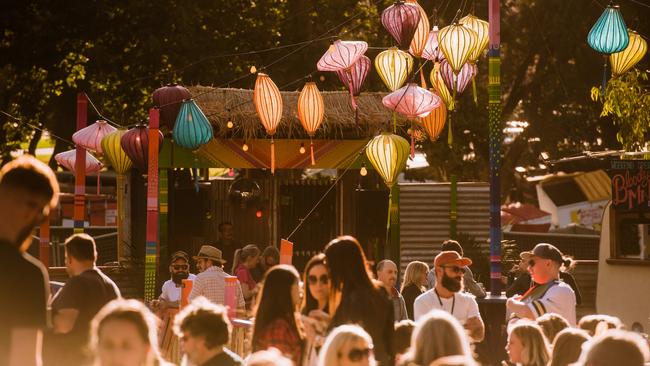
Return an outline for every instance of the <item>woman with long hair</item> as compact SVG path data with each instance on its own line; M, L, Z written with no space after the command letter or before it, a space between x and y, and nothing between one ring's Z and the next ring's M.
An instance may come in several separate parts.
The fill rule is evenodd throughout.
M439 310L433 310L419 320L412 336L411 349L404 357L406 363L420 365L428 365L441 357L457 355L471 357L470 342L465 331L458 321L450 313Z
M392 363L393 356L390 350L394 329L394 315L392 303L382 285L373 281L366 265L366 259L358 241L353 236L341 236L329 242L325 248L326 262L330 271L330 289L328 307L332 318L330 329L343 324L354 323L358 324L372 337L376 359L382 364L388 365Z
M160 366L169 364L161 359L158 348L157 333L157 319L144 304L136 300L117 299L110 302L101 309L94 318L91 324L91 347L94 351L96 366L111 366L115 365L128 366Z
M255 244L249 244L242 248L235 251L232 270L233 275L237 276L242 289L243 296L246 303L246 307L249 308L256 293L256 282L251 274L251 270L256 267L259 261L261 251Z
M325 255L321 253L314 256L307 262L304 273L303 282L305 289L301 309L303 325L304 325L307 339L304 365L315 365L317 362L318 352L323 343L327 331L328 323L330 318L328 314L329 284L329 276L328 269L325 263Z
M581 329L567 328L558 333L555 338L553 344L553 350L549 366L568 366L578 361L582 351L582 344L591 338L587 332Z
M419 261L412 261L407 266L405 271L404 280L400 291L404 299L409 319L414 320L414 315L413 311L414 307L414 302L417 297L426 291L426 287L428 282L427 275L429 271L429 267L426 263Z
M319 356L318 366L346 366L352 364L362 366L374 366L376 362L373 355L373 346L372 339L368 333L362 328L356 325L341 325L333 330L329 335L326 340Z
M512 363L523 366L545 366L549 360L549 349L548 344L541 328L535 323L527 321L520 321L510 329L506 350Z
M293 362L297 365L301 363L304 339L298 309L300 301L299 274L291 265L279 265L270 269L265 275L256 308L256 315L254 320L252 340L252 348L253 352L273 347L278 349L284 354L292 358Z

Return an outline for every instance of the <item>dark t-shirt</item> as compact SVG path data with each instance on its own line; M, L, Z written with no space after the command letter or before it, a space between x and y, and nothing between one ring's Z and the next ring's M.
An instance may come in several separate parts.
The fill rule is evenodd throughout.
M221 240L217 241L215 246L222 251L222 257L226 262L224 269L226 273L232 274L232 269L234 257L234 254L236 250L241 248L241 244L237 241L233 240L229 242L225 242Z
M49 277L43 265L37 260L28 254L21 254L16 247L6 240L0 240L0 276L3 280L2 296L0 298L0 366L7 365L11 339L11 328L33 328L44 329L46 325L46 308L49 295Z
M423 293L423 292L416 284L412 283L403 289L402 295L404 299L409 319L414 320L414 302L417 297Z
M113 281L98 269L94 268L85 271L77 276L71 277L53 299L52 304L52 312L53 316L62 309L77 309L79 313L72 330L66 335L55 334L45 338L55 345L54 353L57 363L62 364L64 359L69 360L67 363L84 359L84 349L88 340L90 324L93 318L105 304L120 296L120 291ZM45 347L52 352L52 343ZM51 353L47 359L53 359Z
M235 353L224 347L223 352L214 357L201 365L199 366L242 366L243 362L241 358Z

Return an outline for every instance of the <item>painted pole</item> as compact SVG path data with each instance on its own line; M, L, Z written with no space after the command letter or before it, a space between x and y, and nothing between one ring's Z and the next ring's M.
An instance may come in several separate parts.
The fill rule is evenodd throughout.
M148 156L147 199L146 236L145 259L145 276L144 297L146 303L154 299L155 293L157 271L159 255L158 230L158 178L159 130L159 109L152 108L149 112L149 135Z
M489 43L488 58L489 62L488 75L488 102L489 124L489 155L490 205L490 261L491 295L500 297L502 284L500 280L501 274L501 236L500 207L501 203L500 178L499 172L501 164L500 153L502 133L501 112L500 57L500 0L489 0Z
M169 199L168 184L168 169L159 169L159 207L160 205L159 214L159 251L158 259L163 258L169 258L168 247L168 203Z
M80 146L76 146L75 178L73 218L74 220L74 233L84 233L85 209L85 182L86 176L85 172L86 154L86 150ZM82 92L77 94L77 103L76 126L77 131L87 126L87 110L88 102L85 93Z

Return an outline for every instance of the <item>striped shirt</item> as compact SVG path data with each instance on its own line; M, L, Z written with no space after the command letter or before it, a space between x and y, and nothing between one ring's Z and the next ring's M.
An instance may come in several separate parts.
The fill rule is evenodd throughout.
M202 296L214 303L225 305L225 279L228 275L221 267L211 266L204 271L198 274L193 284L192 290L189 296L190 302L196 298ZM240 284L237 282L236 290L237 288L237 307L243 309L245 304Z
M572 327L576 325L576 300L574 291L569 285L558 280L555 285L550 286L541 297L532 296L521 300L527 305L534 315L537 318L547 313L555 313L560 315L566 319Z

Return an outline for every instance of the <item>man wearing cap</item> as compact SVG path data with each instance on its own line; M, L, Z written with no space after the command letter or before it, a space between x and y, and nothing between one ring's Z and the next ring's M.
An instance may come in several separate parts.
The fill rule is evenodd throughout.
M189 273L189 257L187 253L183 251L178 251L172 254L169 269L172 278L168 280L163 284L161 294L159 298L161 306L165 307L178 308L180 304L181 294L183 285L182 281L185 279L195 280L196 275Z
M479 312L479 308L474 296L468 293L462 292L464 268L473 263L469 258L462 257L456 251L443 251L437 255L434 261L434 266L436 278L436 284L434 288L429 290L417 297L414 303L414 316L416 321L430 311L436 309L448 312L456 318L464 327L474 342L479 342L484 338L485 328Z
M197 255L193 257L200 272L195 278L189 298L190 302L196 298L202 296L214 303L219 304L225 304L225 295L226 279L229 275L223 271L223 266L226 262L222 257L222 252L213 246L203 245ZM239 282L237 282L236 289L236 300L238 309L243 309L245 305L242 291Z
M574 327L576 323L576 295L570 286L559 279L561 266L570 263L554 245L542 243L536 245L532 251L520 253L521 258L528 263L528 269L535 284L526 293L509 298L506 303L507 313L510 319L536 319L546 313L555 313L564 317Z

